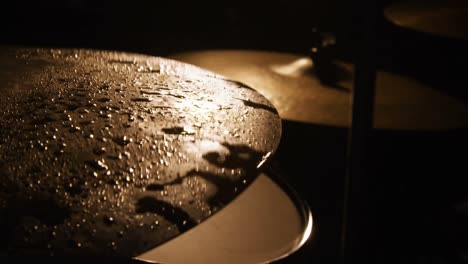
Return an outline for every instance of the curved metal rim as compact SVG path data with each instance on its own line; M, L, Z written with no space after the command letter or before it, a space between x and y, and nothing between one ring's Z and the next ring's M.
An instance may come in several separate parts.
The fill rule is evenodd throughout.
M263 263L270 263L278 261L283 259L291 255L300 249L309 239L312 233L313 229L313 216L309 206L307 202L301 198L298 194L285 179L276 172L267 164L265 164L264 169L264 174L276 184L277 184L282 191L289 197L298 211L304 227L302 235L300 238L300 242L294 245L288 252L269 260ZM137 257L131 259L142 263L161 263L154 261L143 260ZM176 237L172 239L176 239Z
M309 239L312 233L313 229L313 217L312 212L307 202L299 196L299 195L285 179L275 171L267 164L264 168L264 173L282 189L287 195L291 200L300 213L304 228L303 232L302 237L299 243L294 246L290 251L265 263L275 262L285 258L291 255L300 249Z

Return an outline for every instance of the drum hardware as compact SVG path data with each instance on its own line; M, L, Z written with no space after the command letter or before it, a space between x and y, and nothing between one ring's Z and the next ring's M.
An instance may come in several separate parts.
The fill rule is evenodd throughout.
M298 250L307 240L313 231L312 216L307 205L295 192L277 172L267 165L264 172L232 203L197 227L162 245L137 257L138 260L155 259L164 263L185 263L189 255L191 263L212 263L220 261L224 263L270 263L284 258Z

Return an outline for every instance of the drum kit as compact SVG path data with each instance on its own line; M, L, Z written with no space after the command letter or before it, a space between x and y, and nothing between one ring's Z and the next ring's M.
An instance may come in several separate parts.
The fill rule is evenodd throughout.
M0 255L79 256L118 256L131 258L138 262L185 263L188 255L191 263L264 263L279 260L295 252L314 236L313 210L288 183L288 177L272 169L271 163L282 137L282 120L345 129L350 127L354 65L348 62L335 60L337 76L333 83L324 83L317 75L317 66L309 56L287 53L247 50L209 50L177 53L164 58L129 53L76 49L24 48L5 46L0 48L0 186L0 218L1 240ZM405 76L379 69L376 80L373 122L375 129L397 131L435 131L457 129L468 125L468 107L462 102ZM413 8L397 5L387 9L384 15L398 25L451 37L466 38L465 27L448 27L459 20L456 9L447 9L437 17L445 23L439 27L432 26L435 10L420 4Z

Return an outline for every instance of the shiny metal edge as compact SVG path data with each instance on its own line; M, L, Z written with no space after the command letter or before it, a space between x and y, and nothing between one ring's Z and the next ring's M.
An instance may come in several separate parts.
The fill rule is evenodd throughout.
M269 161L263 168L263 173L282 189L282 190L291 200L300 213L302 221L302 225L304 226L304 232L300 238L298 238L298 242L288 252L269 261L263 263L272 263L283 259L291 255L300 249L309 239L312 234L313 228L313 217L312 212L307 202L299 196L299 195L285 179L276 172L269 166ZM143 263L154 263L158 264L163 262L150 261L138 258L139 257L135 257L131 259ZM177 236L165 242L166 243L178 237ZM235 198L231 203L235 202ZM211 217L217 214L213 214Z
M291 255L297 251L308 241L312 234L313 228L313 215L311 210L307 202L303 199L300 196L286 180L277 172L268 164L264 168L264 174L268 176L272 180L284 191L294 204L299 211L300 212L302 221L303 221L304 231L298 243L287 253L283 255L264 263L270 263L278 261L283 259Z

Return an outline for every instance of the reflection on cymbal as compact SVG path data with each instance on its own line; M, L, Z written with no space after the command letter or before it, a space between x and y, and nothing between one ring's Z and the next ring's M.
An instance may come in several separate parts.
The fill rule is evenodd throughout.
M324 86L313 73L313 62L307 57L292 54L258 51L225 50L223 51L203 51L174 54L171 58L196 65L244 83L257 90L270 100L276 108L283 119L326 125L345 127L349 125L351 100L350 91L352 84L352 67L348 64L341 64L342 69L349 76L338 82L339 87ZM384 129L415 130L434 130L460 127L467 123L468 117L468 108L453 98L444 95L411 79L391 73L380 71L377 76L377 81L374 120L374 127Z
M401 1L388 7L384 11L384 15L391 21L397 25L415 30L451 38L468 39L468 10L468 2L463 0L429 0L412 0L408 1Z

